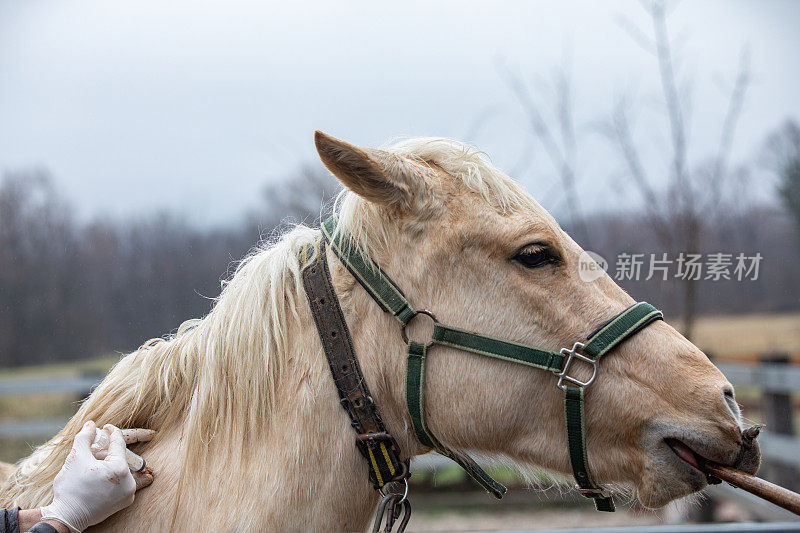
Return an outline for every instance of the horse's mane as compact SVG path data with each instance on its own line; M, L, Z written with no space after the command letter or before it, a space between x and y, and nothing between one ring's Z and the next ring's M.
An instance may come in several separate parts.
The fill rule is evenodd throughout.
M231 279L226 282L211 312L203 319L185 321L173 336L148 340L137 350L121 359L61 432L20 463L16 472L0 490L0 505L36 506L48 503L51 482L71 446L72 438L87 420L95 420L99 426L109 422L121 427L144 427L159 430L185 421L185 454L188 461L201 461L209 440L222 433L245 450L255 435L253 428L263 427L274 407L277 385L292 380L291 372L301 366L282 326L296 317L304 296L300 275L300 253L305 244L314 243L320 231L298 225L274 242L259 245L240 263Z
M202 319L184 322L172 337L148 340L136 351L123 357L60 433L20 462L16 471L0 489L0 506L36 507L50 502L52 482L71 446L72 439L85 421L93 419L101 426L109 422L121 427L144 427L159 430L183 423L184 473L190 464L202 462L211 440L218 435L228 442L230 454L245 454L252 440L262 437L279 396L277 387L299 382L307 363L288 337L286 325L292 320L299 321L298 308L306 303L301 280L301 249L319 239L320 231L299 224L275 240L258 245L238 266L230 280L223 283L223 289L210 313ZM453 140L421 138L403 140L386 149L418 160L434 162L501 211L525 205L541 209L519 185L497 169L476 149ZM388 245L391 233L368 212L376 207L345 190L338 196L334 207L341 224L366 252Z
M486 154L473 146L450 139L438 138L409 138L396 141L386 147L387 150L423 162L433 162L454 177L460 180L467 189L478 194L489 204L499 210L505 212L517 208L534 206L541 209L528 192L518 183L493 165Z

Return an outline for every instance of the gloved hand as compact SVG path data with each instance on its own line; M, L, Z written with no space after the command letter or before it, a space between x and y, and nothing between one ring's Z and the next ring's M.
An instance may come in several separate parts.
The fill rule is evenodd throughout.
M106 457L102 461L95 458L90 447L96 435L96 425L89 420L75 437L72 449L54 481L52 503L41 508L42 520L51 519L63 523L74 533L79 533L88 527L104 520L116 512L128 506L133 502L136 489L136 482L127 465L125 454L126 444L122 432L117 428L109 425L105 427L110 431L110 441Z

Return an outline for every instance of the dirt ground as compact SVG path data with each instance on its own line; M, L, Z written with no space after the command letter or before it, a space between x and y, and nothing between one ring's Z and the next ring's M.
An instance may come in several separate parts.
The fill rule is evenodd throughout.
M408 531L421 532L466 531L503 531L572 528L657 525L664 522L660 517L652 513L627 509L619 510L615 513L600 513L591 509L561 508L542 510L511 510L502 512L490 511L441 510L433 511L425 509L415 511L409 524Z

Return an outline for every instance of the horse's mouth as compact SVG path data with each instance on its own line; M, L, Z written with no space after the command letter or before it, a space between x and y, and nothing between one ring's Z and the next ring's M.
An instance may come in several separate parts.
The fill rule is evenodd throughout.
M646 453L643 473L636 485L638 499L647 507L656 508L664 506L670 501L697 492L718 481L715 477L706 475L703 471L704 465L711 462L733 467L748 473L757 471L760 460L760 453L755 433L749 429L742 432L740 441L733 432L729 434L701 430L667 422L654 421L647 429L641 444Z
M710 480L707 474L702 470L701 465L710 461L697 453L680 440L673 438L666 438L665 441L678 458L679 458L704 476L707 483L712 483L717 480Z

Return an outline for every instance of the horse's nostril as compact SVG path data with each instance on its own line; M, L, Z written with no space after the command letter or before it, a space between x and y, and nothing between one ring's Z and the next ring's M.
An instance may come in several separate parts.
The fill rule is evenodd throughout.
M732 386L728 385L723 388L723 393L726 399L726 401L729 400L735 400L735 395L734 390Z
M723 388L723 395L725 402L731 413L738 422L741 417L741 412L738 404L735 399L735 395L733 387L728 385Z

